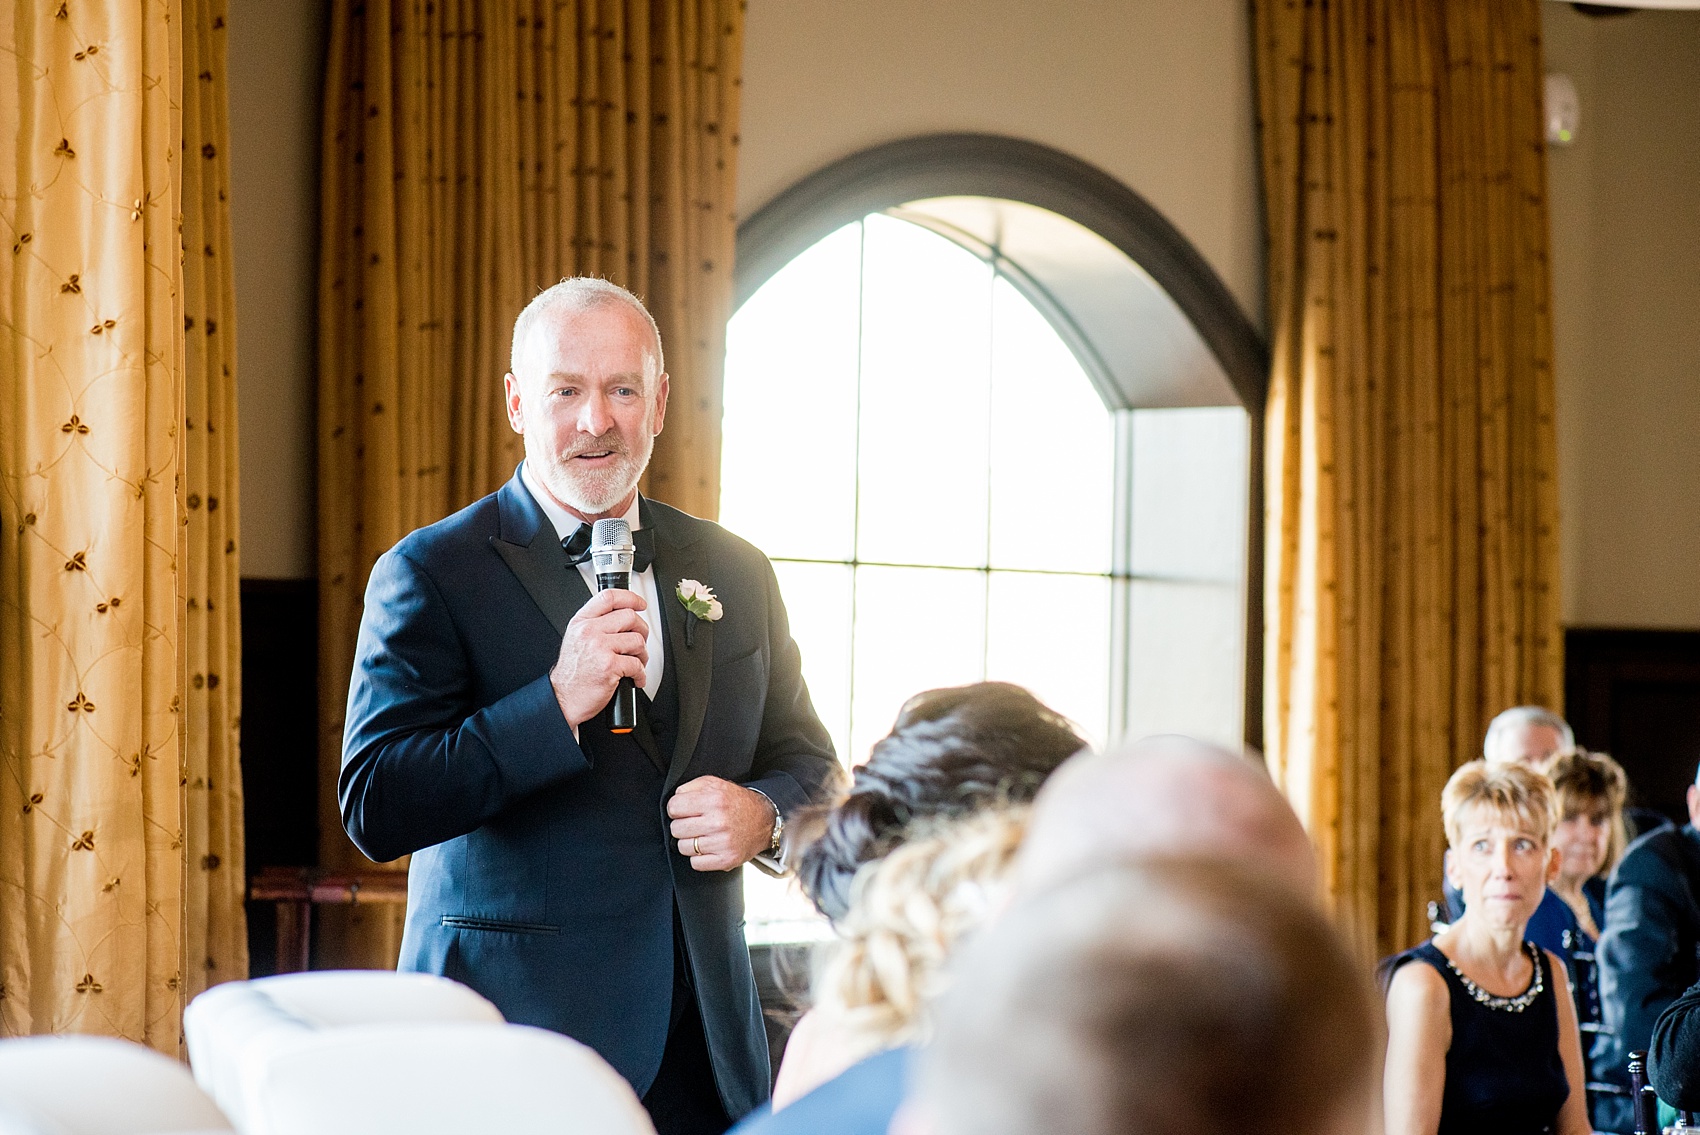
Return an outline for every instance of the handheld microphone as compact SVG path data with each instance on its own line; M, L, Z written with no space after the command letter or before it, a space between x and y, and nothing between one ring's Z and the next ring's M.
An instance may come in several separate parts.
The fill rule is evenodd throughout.
M599 591L615 588L629 589L635 551L628 521L618 518L596 520L592 527L590 554ZM610 731L617 734L631 733L636 724L635 684L630 677L621 677L610 702L611 712Z

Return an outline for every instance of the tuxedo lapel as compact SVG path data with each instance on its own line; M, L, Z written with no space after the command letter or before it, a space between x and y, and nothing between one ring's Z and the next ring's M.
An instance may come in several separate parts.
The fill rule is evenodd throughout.
M490 544L498 553L557 632L563 635L572 617L591 597L579 571L570 564L553 528L516 474L498 493L500 533L490 538Z
M655 556L654 567L658 596L665 612L667 665L674 667L679 697L679 715L676 741L667 775L666 788L670 792L680 781L696 747L706 711L712 673L713 623L700 620L688 636L686 623L691 617L676 596L681 579L704 580L709 573L705 547L700 541L688 540L662 511L651 509L647 500L640 501L640 522L655 532Z

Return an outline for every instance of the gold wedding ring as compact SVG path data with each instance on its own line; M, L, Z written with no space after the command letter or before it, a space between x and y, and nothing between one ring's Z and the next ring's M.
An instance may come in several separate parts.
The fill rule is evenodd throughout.
M702 855L700 844L700 837L693 837L692 848L692 856L694 857Z

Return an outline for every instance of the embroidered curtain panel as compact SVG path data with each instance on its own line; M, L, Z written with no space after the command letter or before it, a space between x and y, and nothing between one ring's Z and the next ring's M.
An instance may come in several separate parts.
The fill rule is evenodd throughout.
M1561 691L1556 486L1539 0L1345 0L1321 5L1255 0L1254 27L1266 216L1272 368L1267 409L1266 742L1270 766L1305 821L1318 848L1328 894L1365 953L1386 954L1426 937L1425 902L1441 894L1440 790L1453 768L1479 754L1485 724L1497 710L1526 701L1558 706Z
M236 749L238 643L234 404L226 195L222 2L107 2L16 4L0 9L0 45L11 72L0 100L0 126L14 153L0 172L0 214L12 264L0 277L0 315L8 330L0 401L0 1033L85 1032L127 1037L176 1054L183 1002L211 981L246 975L240 788ZM194 240L192 271L183 266L184 241Z
M235 299L229 197L229 140L225 25L228 0L184 0L183 35L182 280L185 339L185 383L181 438L180 504L185 515L178 587L183 608L183 736L186 789L185 996L190 998L211 984L248 976L240 741L241 673Z
M737 0L483 0L418 5L382 0L335 3L327 75L322 217L319 467L321 853L326 866L366 866L342 832L335 799L344 709L365 582L375 558L403 536L498 488L521 460L521 443L507 426L501 393L514 317L539 290L570 274L599 274L631 288L651 307L665 340L672 393L666 430L658 441L644 491L696 514L714 516L718 500L720 392L735 229L732 214L743 8ZM398 910L327 911L320 939L320 964L392 966L399 942Z

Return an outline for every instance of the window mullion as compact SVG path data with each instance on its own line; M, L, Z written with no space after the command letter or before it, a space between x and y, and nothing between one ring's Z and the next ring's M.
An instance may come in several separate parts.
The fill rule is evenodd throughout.
M982 579L982 624L981 681L987 680L989 669L991 617L992 501L995 430L996 332L995 322L996 250L994 246L985 298L987 342L986 401L986 457L984 467L986 486L984 517L984 573Z
M1133 528L1134 410L1113 410L1115 456L1111 559L1110 604L1111 635L1109 676L1107 741L1125 735L1129 726L1133 642L1134 538Z
M849 687L846 702L845 736L847 745L853 745L856 716L856 657L859 581L861 478L860 469L862 426L863 370L864 358L867 227L864 221L858 222L857 317L855 380L856 384L853 454L854 469L852 497L852 542L850 552L850 618L847 675ZM855 760L852 753L840 754L841 761L848 766Z

